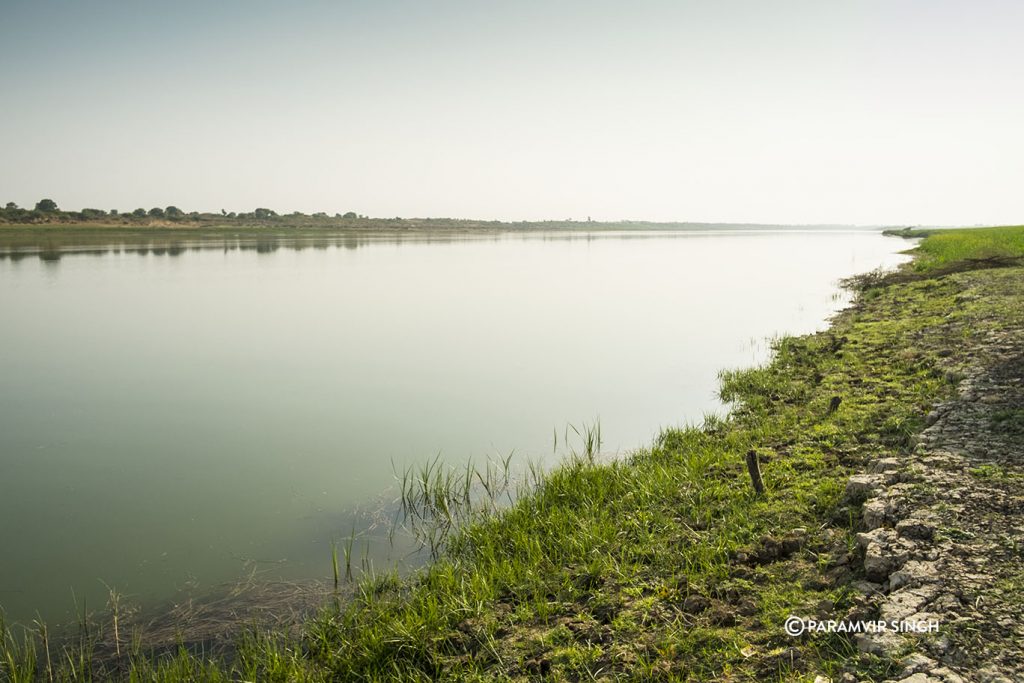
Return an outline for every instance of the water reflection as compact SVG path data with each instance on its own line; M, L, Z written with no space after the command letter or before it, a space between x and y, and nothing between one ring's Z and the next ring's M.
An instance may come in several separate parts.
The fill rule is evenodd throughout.
M509 240L535 240L543 242L656 239L674 235L711 238L778 233L792 234L803 232L821 234L821 230L775 227L763 228L716 230L693 229L687 230L607 230L592 232L564 230L560 231L541 230L533 231L483 230L476 232L389 232L333 233L329 235L223 235L217 234L195 235L147 235L138 233L120 237L107 234L83 235L64 232L41 240L39 235L30 233L9 235L0 233L0 261L18 262L33 257L48 263L56 263L66 256L104 256L114 254L128 254L178 257L186 253L207 250L220 250L225 253L252 251L261 254L270 254L282 249L291 251L343 249L354 250L371 245L388 244L414 244L439 245L463 242L499 242ZM837 234L873 232L868 230L848 228L828 231Z
M113 254L126 254L162 256L180 256L186 253L207 250L220 250L225 253L252 251L261 254L270 254L282 249L295 251L340 249L353 250L372 244L413 242L440 244L482 238L478 236L440 237L436 236L406 237L391 235L357 235L344 234L328 237L258 237L240 236L236 237L150 238L141 237L122 240L101 239L97 244L75 237L42 243L32 241L0 240L0 261L18 262L28 258L37 258L43 261L56 262L67 256L105 256Z

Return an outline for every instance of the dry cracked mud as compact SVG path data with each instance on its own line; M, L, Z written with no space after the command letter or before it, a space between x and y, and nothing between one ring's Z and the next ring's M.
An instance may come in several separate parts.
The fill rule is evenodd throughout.
M947 371L960 379L955 396L930 413L910 459L886 458L873 463L868 472L851 477L846 489L848 498L863 500L862 517L865 531L857 536L867 580L858 584L868 611L887 623L907 621L921 624L924 632L896 633L891 629L856 636L861 651L900 657L905 669L894 680L903 683L956 683L963 681L998 683L1024 680L1024 410L1024 324L1006 318L972 331L969 354L950 355ZM965 297L988 296L989 280L966 280ZM997 278L1001 285L1021 291L1020 270L1014 283L1007 272ZM938 623L938 632L924 625Z

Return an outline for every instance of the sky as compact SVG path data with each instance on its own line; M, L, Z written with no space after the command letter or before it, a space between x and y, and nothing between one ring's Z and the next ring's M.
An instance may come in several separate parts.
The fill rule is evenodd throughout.
M382 217L450 217L511 220L568 219L896 225L1024 223L1024 4L1015 0L708 0L376 1L210 2L0 0L0 201L29 206L47 196L66 209L178 206L185 210L352 212Z

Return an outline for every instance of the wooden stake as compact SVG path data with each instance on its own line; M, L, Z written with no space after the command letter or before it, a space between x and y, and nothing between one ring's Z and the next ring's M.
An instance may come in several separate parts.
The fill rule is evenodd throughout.
M751 479L753 487L757 495L762 495L764 492L764 486L760 471L757 452L751 449L746 455L746 462Z
M831 415L837 411L842 401L842 397L837 395L831 398L830 403L828 409L828 414Z

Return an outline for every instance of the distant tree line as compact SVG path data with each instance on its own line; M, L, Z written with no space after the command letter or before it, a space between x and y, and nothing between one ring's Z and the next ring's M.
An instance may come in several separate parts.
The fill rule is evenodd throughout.
M309 215L299 212L282 215L271 209L260 207L250 212L229 212L222 209L220 214L194 212L186 212L176 206L146 208L138 208L128 212L121 212L116 209L107 210L92 208L84 208L78 211L63 211L53 199L45 198L38 201L32 209L19 207L15 202L8 202L0 211L0 222L13 223L45 223L104 222L149 224L166 221L171 223L242 221L279 222L292 222L296 220L307 219L312 222L366 220L367 216L350 211L343 214L335 213L333 218L323 211Z

